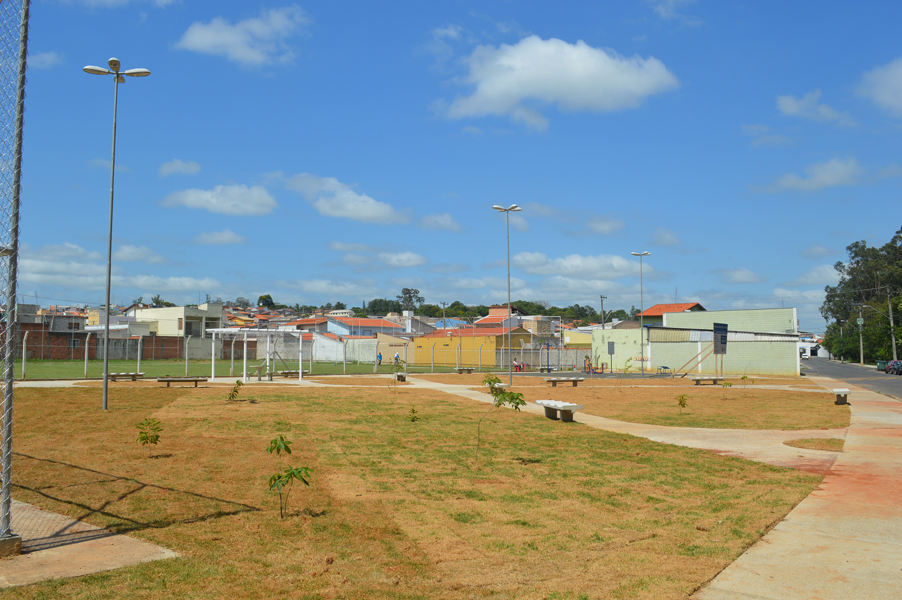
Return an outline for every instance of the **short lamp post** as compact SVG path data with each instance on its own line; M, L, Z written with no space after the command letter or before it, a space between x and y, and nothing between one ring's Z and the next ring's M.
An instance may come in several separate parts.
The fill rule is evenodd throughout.
M643 258L650 255L650 252L646 251L639 253L635 252L631 252L631 255L640 257L640 348L641 358L640 365L642 378L644 376L645 351L644 338L644 325L643 321L644 305L643 265Z
M492 205L494 210L505 213L506 217L507 245L507 267L508 301L508 356L509 386L512 386L512 364L511 357L512 347L511 338L512 320L511 297L510 268L510 246L509 223L509 212L522 211L522 208L516 204L513 204L507 208L497 205Z
M108 255L106 274L105 313L103 361L104 360L102 404L103 410L108 410L109 343L110 300L111 276L111 263L113 224L114 187L116 148L116 124L118 97L118 85L125 81L124 76L137 77L145 77L151 74L149 70L143 68L131 69L120 72L121 65L119 60L111 57L108 62L109 69L89 65L82 69L89 74L114 76L114 106L112 146L110 196L109 211Z

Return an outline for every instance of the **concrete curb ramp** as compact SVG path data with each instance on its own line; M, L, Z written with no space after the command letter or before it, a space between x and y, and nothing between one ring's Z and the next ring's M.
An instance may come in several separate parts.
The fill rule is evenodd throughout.
M70 578L152 561L178 557L177 553L148 542L109 532L91 525L14 500L12 504L12 517L13 531L23 539L23 554L0 561L0 589L36 583L52 579Z
M692 597L697 600L809 599L826 600L898 600L902 595L902 450L902 403L891 398L853 386L846 386L852 390L850 397L852 415L844 452L840 454L819 488L802 501L784 520Z

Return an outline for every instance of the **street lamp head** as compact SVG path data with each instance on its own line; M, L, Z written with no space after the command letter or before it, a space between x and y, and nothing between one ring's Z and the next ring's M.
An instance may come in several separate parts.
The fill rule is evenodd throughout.
M111 71L118 73L121 67L120 61L116 58L111 58L107 61Z
M150 75L152 73L148 69L142 68L137 68L135 69L130 69L122 72L123 74L131 77L145 77Z
M645 251L641 253L633 252L631 252L631 255L636 256L649 256L651 252Z
M518 204L513 204L506 210L511 211L522 211L522 208L517 205Z
M116 74L115 78L117 83L124 83L125 79L123 75L121 74Z
M101 67L89 65L83 68L84 71L90 74L103 75L111 74L109 70Z
M492 208L497 211L501 212L505 212L507 210L502 207L503 206L497 205L493 205Z

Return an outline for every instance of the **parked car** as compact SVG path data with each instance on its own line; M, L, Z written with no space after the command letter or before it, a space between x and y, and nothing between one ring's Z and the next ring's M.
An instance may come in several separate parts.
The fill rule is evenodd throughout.
M902 360L892 361L895 363L892 367L892 369L890 373L898 375L902 375Z
M894 372L894 368L898 363L902 362L902 361L896 360L891 360L886 363L886 366L884 370L887 373L892 373Z

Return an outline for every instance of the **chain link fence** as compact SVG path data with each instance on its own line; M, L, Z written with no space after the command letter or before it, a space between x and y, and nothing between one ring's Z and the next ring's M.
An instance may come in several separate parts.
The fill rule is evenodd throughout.
M21 539L13 534L11 521L11 481L13 426L13 386L16 345L16 296L18 253L19 199L21 164L22 133L24 110L25 64L27 49L28 0L0 0L0 283L0 304L3 308L1 349L3 362L2 448L0 459L0 556L20 553Z

